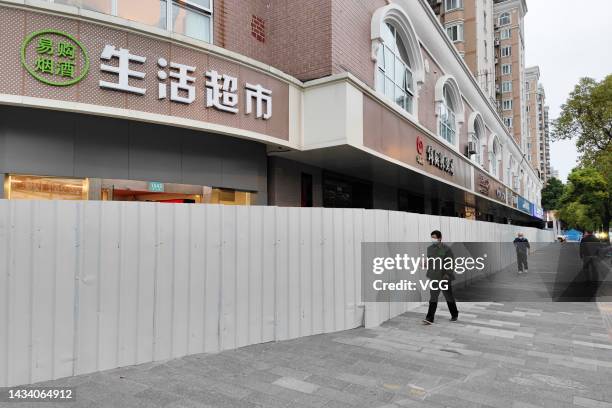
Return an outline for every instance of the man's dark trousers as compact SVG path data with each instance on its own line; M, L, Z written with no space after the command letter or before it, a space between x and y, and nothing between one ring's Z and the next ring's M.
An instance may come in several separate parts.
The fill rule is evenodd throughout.
M527 256L526 252L517 251L517 255L518 271L521 271L528 270Z
M439 289L435 290L430 288L430 296L429 307L426 319L433 323L437 307L438 299L441 290ZM458 317L458 311L455 299L453 295L452 290L451 282L448 280L448 289L442 291L447 302L447 305L451 314L451 317Z

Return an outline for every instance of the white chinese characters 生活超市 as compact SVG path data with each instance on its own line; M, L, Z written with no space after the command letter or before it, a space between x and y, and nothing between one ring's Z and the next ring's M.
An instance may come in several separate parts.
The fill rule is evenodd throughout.
M129 49L106 45L101 55L101 60L110 61L116 58L118 62L117 66L100 63L101 71L117 75L117 82L111 82L103 80L99 80L100 87L112 90L132 93L145 96L146 88L129 85L130 78L141 80L145 78L145 72L130 69L130 63L137 63L144 64L148 58L132 54ZM188 104L192 103L196 100L195 72L197 67L173 62L169 62L164 58L160 58L156 61L159 68L157 75L160 82L158 86L158 99L168 99L167 85L166 81L170 78L170 101ZM234 113L239 113L238 88L238 78L225 74L220 74L215 70L205 71L206 107L211 107L225 112ZM266 120L272 118L272 90L264 88L261 84L253 84L246 82L245 87L245 113L250 116L255 110L255 117Z
M233 113L239 112L237 107L238 103L237 87L238 79L229 75L220 75L216 70L206 71L205 75L207 79L205 86L206 86L206 107L214 107L220 110Z

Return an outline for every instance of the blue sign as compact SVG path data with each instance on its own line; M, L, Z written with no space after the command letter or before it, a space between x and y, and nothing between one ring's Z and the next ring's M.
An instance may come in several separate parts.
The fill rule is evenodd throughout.
M164 192L164 183L160 182L149 182L148 185L148 190L152 192Z
M582 233L579 231L575 229L571 229L567 231L565 231L565 233L566 239L569 241L580 241L582 237Z
M530 215L532 214L531 207L531 203L520 196L518 196L518 209Z
M537 218L542 219L544 219L544 212L542 208L538 206L532 204L532 208L533 210L532 215Z

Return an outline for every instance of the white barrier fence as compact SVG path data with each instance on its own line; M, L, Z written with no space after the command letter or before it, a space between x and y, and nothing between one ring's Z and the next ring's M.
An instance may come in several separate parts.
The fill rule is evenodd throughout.
M376 210L224 206L114 202L26 201L0 201L0 386L13 386L198 353L219 351L259 343L348 329L364 325L376 325L408 309L409 305L400 303L365 305L361 304L360 279L361 241L428 241L431 230L440 228L446 241L511 241L518 227L452 218ZM553 241L551 232L521 228L531 241Z

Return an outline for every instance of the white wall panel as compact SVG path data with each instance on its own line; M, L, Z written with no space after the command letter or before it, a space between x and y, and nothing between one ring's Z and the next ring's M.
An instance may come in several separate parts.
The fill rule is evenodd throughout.
M45 202L0 200L0 386L11 386L203 352L215 352L245 345L367 326L374 326L403 312L420 299L406 297L407 303L362 303L361 298L361 242L423 242L424 251L432 229L442 229L446 241L512 240L520 229L533 242L554 240L551 232L452 218L377 210L305 208L250 207L114 202Z
M11 288L9 277L10 265L10 255L12 251L11 245L12 241L10 219L10 214L9 201L4 200L0 200L0 330L2 330L0 337L0 385L8 383L9 363L9 340L8 335L9 321L9 306L11 302L10 292Z

